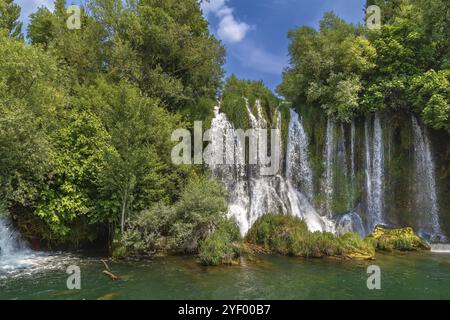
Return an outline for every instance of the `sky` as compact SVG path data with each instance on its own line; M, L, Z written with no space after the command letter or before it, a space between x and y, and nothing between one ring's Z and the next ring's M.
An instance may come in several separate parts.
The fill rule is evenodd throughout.
M289 41L287 37L288 30L305 25L317 28L324 13L331 10L348 22L357 23L362 23L365 0L211 0L202 4L203 13L210 24L210 30L225 46L227 50L227 60L224 67L228 76L233 73L240 78L252 80L263 80L266 85L273 90L281 83L282 71L289 63L288 50ZM37 7L42 6L52 7L53 0L15 0L22 8L21 19L26 26L29 14L35 11ZM76 4L83 0L68 0L68 4Z

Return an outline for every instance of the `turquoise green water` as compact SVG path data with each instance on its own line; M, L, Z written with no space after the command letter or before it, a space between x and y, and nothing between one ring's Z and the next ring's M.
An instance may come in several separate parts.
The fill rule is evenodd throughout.
M194 258L182 257L172 257L143 262L109 263L112 270L120 277L119 281L114 282L102 274L103 264L99 259L61 256L52 258L43 265L36 267L32 272L24 271L0 277L0 299L450 299L450 255L427 253L402 255L378 255L378 260L371 262L331 261L323 260L307 260L277 256L261 257L255 261L243 260L240 266L207 268L197 264ZM79 265L81 269L81 290L68 290L66 286L67 275L64 270L71 264ZM367 267L372 264L381 266L381 290L371 291L367 289Z

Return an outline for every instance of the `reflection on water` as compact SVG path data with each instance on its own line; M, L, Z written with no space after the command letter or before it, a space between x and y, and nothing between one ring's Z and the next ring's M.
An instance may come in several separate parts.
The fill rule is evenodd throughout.
M423 253L424 254L386 255L378 255L377 261L365 262L322 260L308 260L276 256L261 257L243 260L240 266L207 268L199 265L193 257L170 257L141 262L109 262L110 267L121 280L114 282L101 273L104 267L100 259L86 258L63 255L41 256L32 261L28 261L32 267L6 274L0 280L0 299L420 299L450 299L450 255L445 254ZM367 267L372 264L380 265L382 274L381 290L369 291L366 286L367 276ZM65 271L68 266L73 264L81 266L81 290L67 290L66 285L67 275Z

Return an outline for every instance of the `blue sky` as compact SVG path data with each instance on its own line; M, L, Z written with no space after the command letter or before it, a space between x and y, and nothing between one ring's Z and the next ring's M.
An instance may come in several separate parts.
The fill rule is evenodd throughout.
M288 46L287 31L293 28L305 25L317 28L320 20L326 11L333 11L348 22L359 23L363 20L363 9L365 0L211 0L203 5L204 14L210 23L210 30L223 42L227 49L227 61L225 67L227 74L235 73L239 78L258 80L263 80L272 90L281 82L282 69L288 65ZM54 0L16 0L22 7L22 19L26 24L28 15L36 10L38 6L44 5L51 8ZM82 0L69 0L68 3L78 3Z

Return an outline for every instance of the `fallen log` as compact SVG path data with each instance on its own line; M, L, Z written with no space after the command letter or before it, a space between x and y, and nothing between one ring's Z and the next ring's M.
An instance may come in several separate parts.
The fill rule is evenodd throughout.
M107 270L103 270L103 274L104 274L109 277L112 281L116 281L120 278L113 273L112 272L107 263L105 260L101 260L103 263L106 269Z
M104 274L109 277L112 281L117 281L119 278L111 272L106 270L103 270L103 274Z

